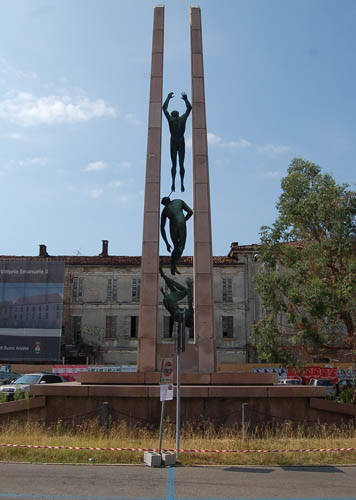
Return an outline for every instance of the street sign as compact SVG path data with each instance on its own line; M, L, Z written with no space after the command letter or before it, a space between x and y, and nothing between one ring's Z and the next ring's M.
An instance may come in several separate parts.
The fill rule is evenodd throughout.
M160 384L166 385L170 385L173 384L173 359L171 358L163 358L162 361L161 365Z
M171 384L166 384L162 385L161 383L160 388L160 401L162 402L166 401L173 400L173 385Z

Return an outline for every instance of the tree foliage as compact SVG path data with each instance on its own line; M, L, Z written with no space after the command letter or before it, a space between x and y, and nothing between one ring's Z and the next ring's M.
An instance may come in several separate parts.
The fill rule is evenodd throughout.
M321 173L320 167L310 162L297 158L291 162L287 176L281 180L282 193L277 204L278 216L272 227L261 227L261 245L259 251L260 269L255 278L256 287L262 299L265 315L254 327L253 341L260 358L273 362L285 362L298 359L303 351L311 354L319 352L324 348L340 347L356 349L356 260L355 256L356 242L356 197L346 184L338 185L331 175Z

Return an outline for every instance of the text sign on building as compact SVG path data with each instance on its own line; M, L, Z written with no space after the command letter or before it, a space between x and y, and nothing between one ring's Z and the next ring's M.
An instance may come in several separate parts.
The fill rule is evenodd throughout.
M291 367L287 367L287 378L292 378L300 376L303 378L306 384L309 384L310 379L314 378L317 379L329 379L334 383L338 383L338 378L337 367L331 367L311 366L307 366L300 372L295 368Z
M64 290L64 262L58 261L44 261L25 259L8 259L0 261L0 361L58 361L60 354L60 342L62 326L63 296Z
M61 375L65 380L72 381L77 379L78 374L85 372L107 373L118 372L122 372L127 373L132 372L136 372L136 366L124 365L117 365L113 366L103 365L67 365L62 364L58 365L52 365L52 372Z
M162 361L161 365L160 384L164 384L164 385L168 384L173 384L173 359L171 358L163 358Z

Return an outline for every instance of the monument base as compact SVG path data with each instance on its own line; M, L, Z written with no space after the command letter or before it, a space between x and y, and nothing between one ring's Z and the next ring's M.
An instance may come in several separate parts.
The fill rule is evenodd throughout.
M223 385L223 378L220 384L193 384L181 386L181 421L183 425L188 422L201 426L205 422L220 427L240 426L242 421L242 404L248 403L249 427L260 427L267 424L278 425L288 421L295 422L296 426L306 424L310 429L312 422L339 425L350 423L356 415L356 408L352 405L344 405L324 400L326 393L325 387L274 385ZM113 422L124 421L130 426L145 426L159 428L161 408L159 383L133 384L129 383L117 385L111 378L111 384L93 383L72 382L59 384L33 385L30 390L31 396L45 396L45 407L42 414L46 424L52 424L59 420L70 425L98 417L105 403ZM176 403L176 390L174 390L174 400L166 402L166 414L172 422L175 421ZM260 375L239 373L210 374L211 381L218 375L229 377ZM139 374L110 374L95 374L95 376L108 375L112 377L116 375L141 375ZM188 378L194 374L184 374ZM92 375L83 373L82 377ZM330 406L323 403L335 403ZM160 374L151 374L155 377Z

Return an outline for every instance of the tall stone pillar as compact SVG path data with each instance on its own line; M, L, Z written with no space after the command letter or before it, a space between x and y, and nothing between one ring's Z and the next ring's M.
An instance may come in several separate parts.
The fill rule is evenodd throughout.
M205 102L204 77L201 23L201 12L199 7L190 7L191 66L192 110L192 141L193 175L194 233L194 282L195 332L198 349L198 371L203 373L216 371L215 326L213 287L213 269L211 223L210 198L207 137Z
M164 6L159 6L154 9L151 69L150 98L149 108L145 192L141 276L141 285L139 319L137 371L154 371L156 367L156 353L157 331L158 305L159 247L160 205L161 152L162 102L163 60L164 36Z

